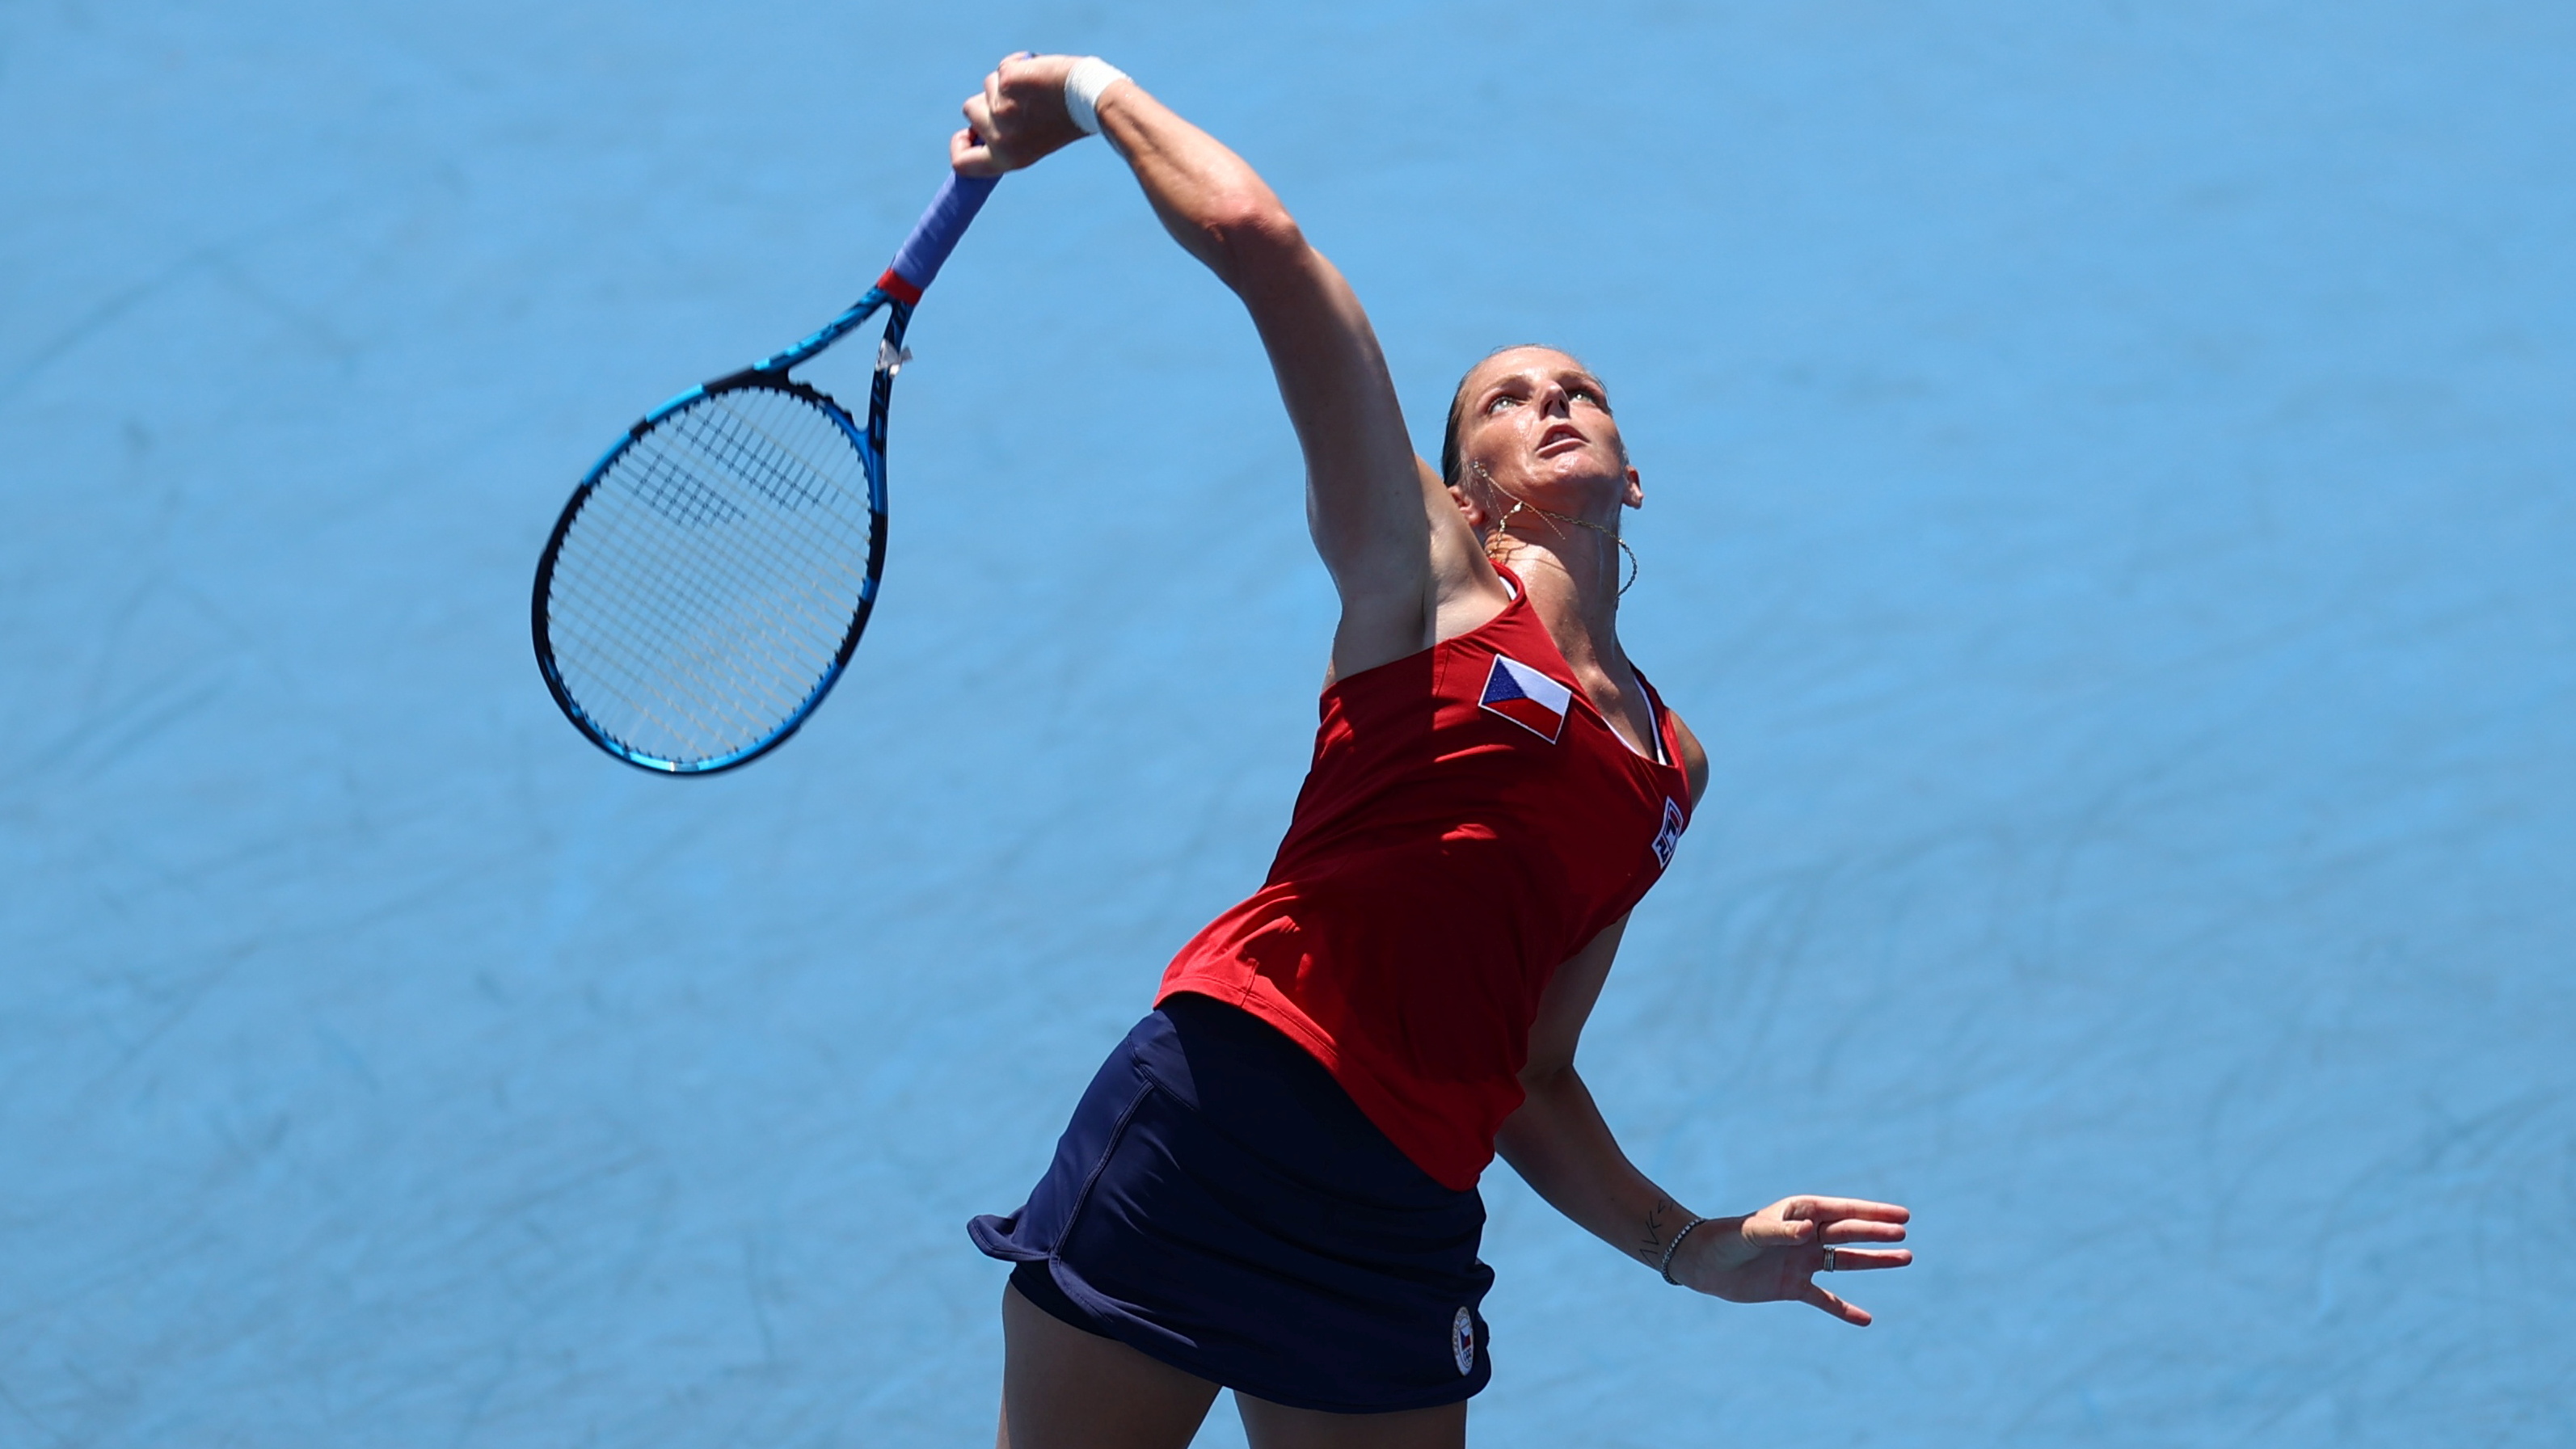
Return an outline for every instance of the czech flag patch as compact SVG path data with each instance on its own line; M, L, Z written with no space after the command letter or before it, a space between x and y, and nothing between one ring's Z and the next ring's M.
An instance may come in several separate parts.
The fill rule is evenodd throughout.
M1552 743L1559 739L1572 696L1570 688L1528 665L1497 654L1480 698L1481 707L1520 725Z

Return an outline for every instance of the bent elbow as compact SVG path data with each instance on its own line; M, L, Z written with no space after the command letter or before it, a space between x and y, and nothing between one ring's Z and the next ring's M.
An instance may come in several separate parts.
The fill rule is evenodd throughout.
M1231 195L1220 199L1203 217L1199 226L1227 281L1239 289L1260 283L1295 266L1308 249L1300 228L1285 208L1267 192Z
M1517 1075L1525 1100L1550 1098L1562 1090L1574 1069L1570 1059L1532 1060Z

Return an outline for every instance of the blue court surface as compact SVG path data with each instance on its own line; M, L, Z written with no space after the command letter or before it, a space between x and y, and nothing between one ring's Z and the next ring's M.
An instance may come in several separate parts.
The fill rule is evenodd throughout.
M970 1250L964 1219L1018 1203L1078 1091L1183 938L1259 880L1303 769L1333 601L1302 534L1296 454L1250 328L1095 143L1005 182L918 315L892 425L893 540L884 603L849 678L802 736L737 775L676 782L613 764L559 718L529 657L527 578L567 489L645 406L799 337L865 288L937 182L956 105L1001 52L1100 51L1260 165L1369 303L1427 447L1455 376L1490 346L1535 338L1577 350L1610 380L1647 485L1625 638L1715 755L1711 801L1631 933L1582 1060L1635 1157L1705 1213L1825 1190L1912 1204L1919 1266L1849 1285L1877 1327L1678 1294L1491 1173L1494 1385L1470 1418L1479 1445L2568 1445L2576 1432L2576 261L2576 11L2557 3L1387 4L1300 7L166 3L27 0L0 13L0 917L0 1446L932 1446L991 1441L1002 1270ZM820 377L862 396L865 342Z

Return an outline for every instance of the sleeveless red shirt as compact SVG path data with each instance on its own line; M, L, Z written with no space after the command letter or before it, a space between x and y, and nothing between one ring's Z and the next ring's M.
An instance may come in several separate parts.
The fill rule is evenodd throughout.
M1311 1051L1374 1123L1429 1176L1456 1191L1472 1187L1493 1155L1494 1133L1524 1098L1518 1081L1541 993L1558 966L1630 910L1660 875L1690 817L1690 790L1683 770L1632 751L1589 702L1515 577L1513 601L1489 623L1418 653L1341 679L1324 691L1313 762L1265 886L1194 936L1166 970L1158 999L1188 991L1247 1009ZM1678 762L1678 746L1660 699L1647 684L1664 762Z

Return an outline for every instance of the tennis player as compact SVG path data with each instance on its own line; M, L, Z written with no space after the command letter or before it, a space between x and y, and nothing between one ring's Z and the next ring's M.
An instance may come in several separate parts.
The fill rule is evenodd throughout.
M1466 1401L1489 1381L1478 1177L1497 1151L1564 1214L1670 1282L1732 1301L1801 1300L1856 1326L1871 1318L1817 1281L1821 1272L1903 1266L1906 1210L1893 1204L1800 1195L1743 1216L1697 1216L1629 1163L1575 1069L1576 1045L1633 907L1667 867L1707 779L1705 752L1624 653L1615 629L1622 574L1621 514L1643 497L1604 387L1574 356L1542 347L1506 348L1470 368L1452 401L1437 474L1415 454L1373 329L1352 290L1247 163L1097 58L1009 57L967 102L951 160L961 174L997 176L1097 132L1126 160L1171 236L1237 293L1259 331L1304 454L1308 526L1341 598L1313 763L1267 881L1186 944L1164 974L1158 1003L1097 1072L1026 1206L970 1225L981 1251L1014 1264L1005 1293L1004 1449L1150 1449L1188 1444L1220 1387L1232 1387L1255 1449L1463 1445Z

